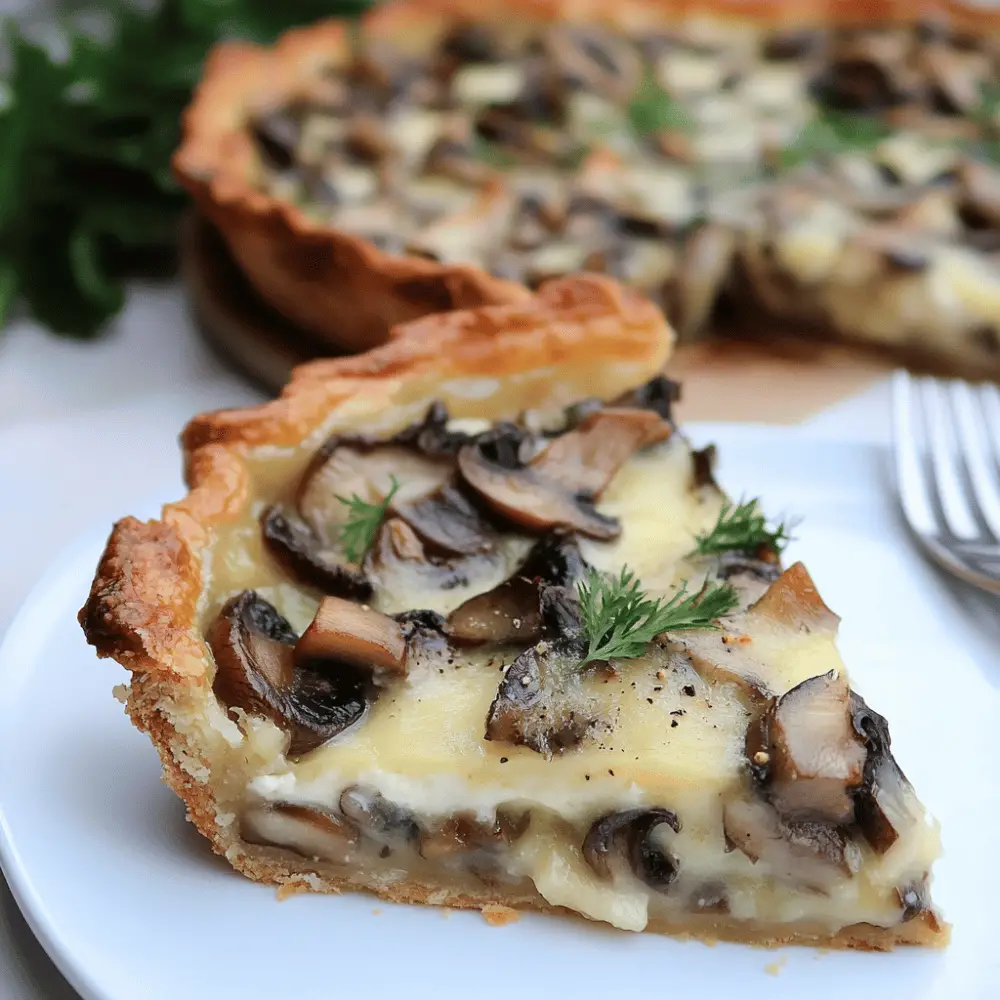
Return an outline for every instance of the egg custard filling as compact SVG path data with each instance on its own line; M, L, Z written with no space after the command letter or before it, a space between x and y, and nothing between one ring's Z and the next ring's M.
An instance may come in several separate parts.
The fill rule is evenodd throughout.
M853 690L836 646L838 617L823 603L802 563L782 566L786 529L768 521L755 502L730 502L712 478L712 450L694 451L671 419L676 385L661 377L609 404L585 400L554 416L526 413L512 422L454 421L439 403L411 426L371 435L335 435L290 474L274 454L258 460L274 488L215 543L203 626L216 666L211 682L220 728L233 730L227 794L244 850L340 885L423 902L565 910L627 930L657 930L762 943L811 942L871 948L945 944L949 931L932 906L928 887L940 837L892 754L887 723Z

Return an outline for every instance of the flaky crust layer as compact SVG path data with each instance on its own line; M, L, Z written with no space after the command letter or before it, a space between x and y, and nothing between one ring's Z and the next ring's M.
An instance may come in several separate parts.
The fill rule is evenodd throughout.
M164 779L185 803L190 821L243 874L287 891L367 889L389 900L481 909L502 906L560 914L529 887L451 887L411 881L388 885L325 863L308 861L288 851L248 844L241 839L226 797L227 753L240 748L218 723L223 718L211 690L213 663L203 636L202 607L211 583L211 550L216 533L245 516L253 500L252 465L261 453L281 455L292 449L311 450L333 430L405 423L422 413L433 399L444 399L455 417L503 418L529 406L562 405L587 396L609 399L657 374L669 355L673 337L662 316L650 303L606 278L587 276L555 280L521 303L428 317L394 329L388 343L361 356L313 362L298 369L280 399L260 407L206 414L192 419L182 436L189 494L164 508L161 519L144 523L128 516L114 526L79 619L88 640L102 657L113 657L132 673L126 709L136 727L148 733L161 758ZM833 934L820 928L752 927L724 917L703 918L700 924L677 926L652 923L650 931L773 945L792 942L882 950L898 944L944 945L948 935L930 912L895 929L857 925Z
M364 350L384 341L391 326L434 312L525 300L527 292L519 285L493 277L473 264L442 264L416 257L387 255L365 240L310 218L299 207L260 190L256 183L256 153L247 122L260 111L281 105L303 93L321 66L336 66L349 58L346 23L332 20L285 33L271 49L240 43L222 43L209 55L198 90L184 117L182 143L173 160L174 170L202 213L218 227L240 265L264 300L298 325L348 351ZM977 34L1000 32L1000 10L946 0L618 0L404 0L375 7L362 21L361 31L419 49L456 19L546 21L561 20L602 21L637 30L693 14L775 23L847 23L906 22L940 13L961 29Z

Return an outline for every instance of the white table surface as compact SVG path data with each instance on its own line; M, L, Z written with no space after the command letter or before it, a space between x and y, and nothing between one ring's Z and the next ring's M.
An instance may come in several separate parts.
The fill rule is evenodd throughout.
M264 397L227 369L202 342L186 311L180 290L174 287L135 288L122 318L102 341L82 344L53 337L24 321L0 334L0 524L3 528L3 554L0 572L0 637L49 561L81 531L149 504L151 485L176 481L175 498L182 490L177 434L188 417L203 410L255 402ZM72 1000L76 995L51 964L25 924L0 875L0 1000ZM810 434L886 442L888 433L887 391L884 381L853 400L842 403L809 422Z

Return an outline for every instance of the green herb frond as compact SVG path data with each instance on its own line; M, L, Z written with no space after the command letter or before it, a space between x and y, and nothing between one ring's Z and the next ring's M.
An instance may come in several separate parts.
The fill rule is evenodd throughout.
M643 654L648 643L664 632L716 627L715 620L731 610L739 603L736 593L728 584L706 584L699 592L688 594L686 581L670 600L650 599L642 589L640 580L624 565L618 577L607 577L593 569L577 586L580 602L581 620L588 645L587 652L580 665L602 660L635 658Z
M779 554L791 539L789 532L793 525L783 521L774 526L769 526L765 515L760 510L757 498L734 505L724 502L713 528L709 532L696 536L696 554L715 555L736 551L753 554L763 545Z
M693 122L688 114L660 84L650 70L645 75L638 89L629 102L627 111L629 123L633 131L639 135L648 135L666 131L679 130L686 131L692 128Z
M338 538L349 560L355 563L359 563L372 544L389 506L399 487L397 480L390 476L391 486L384 499L376 503L369 503L354 493L349 499L336 494L337 500L349 508L347 521L340 528Z

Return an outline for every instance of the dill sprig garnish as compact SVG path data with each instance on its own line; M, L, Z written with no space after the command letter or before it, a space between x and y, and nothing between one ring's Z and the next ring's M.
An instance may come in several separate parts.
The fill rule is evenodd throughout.
M643 654L648 643L664 632L716 627L715 620L738 605L737 593L727 584L706 583L699 592L688 594L686 581L669 601L650 599L642 589L640 580L624 565L618 577L606 577L592 569L584 580L577 583L580 605L581 620L589 648L579 666L595 661L635 658Z
M764 546L779 554L791 539L789 531L793 524L782 522L772 527L768 525L766 517L759 509L759 500L755 498L735 505L724 503L713 527L708 533L696 536L696 553L704 555L715 555L736 551L752 554Z
M336 494L337 500L349 508L347 521L339 528L338 537L350 562L358 563L369 549L384 518L389 505L399 488L399 484L394 476L390 476L391 487L384 499L376 503L369 503L354 493L349 499Z

